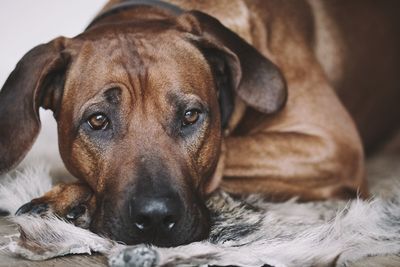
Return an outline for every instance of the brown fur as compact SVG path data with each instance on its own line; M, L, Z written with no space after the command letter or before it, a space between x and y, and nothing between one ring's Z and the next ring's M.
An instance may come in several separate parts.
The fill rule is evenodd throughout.
M198 203L219 186L233 194L262 193L273 199L280 200L297 196L304 200L369 196L364 174L364 153L362 141L369 150L398 126L394 123L400 114L400 108L396 102L400 97L398 72L400 59L399 23L395 26L397 1L342 1L320 2L316 0L303 1L247 0L196 1L168 0L186 10L199 10L216 18L243 40L206 15L196 12L186 12L176 18L168 12L154 7L137 7L101 19L81 35L71 39L61 38L41 47L42 52L35 48L25 57L36 62L39 54L42 59L38 64L44 69L38 76L43 78L27 88L21 98L36 98L28 113L0 107L0 119L5 120L14 112L21 116L20 121L29 121L27 136L18 137L20 144L8 157L0 153L0 169L5 170L16 164L30 147L38 130L38 118L31 113L41 105L54 111L58 124L61 155L69 171L83 182L81 190L77 184L58 187L36 202L50 203L55 212L64 215L75 198L87 203L87 187L94 193L87 206L92 216L92 230L120 238L116 229L130 226L113 220L126 210L126 201L137 186L141 177L140 166L157 170L167 170L168 181L180 194L185 203ZM178 141L168 119L174 116L176 101L184 99L187 103L205 103L210 114L195 138ZM119 127L112 139L93 139L77 128L89 107L96 111L107 103L112 110L114 123ZM229 109L219 102L218 79L234 93L234 108L222 132L220 113ZM23 61L6 83L0 98L11 99L20 73L33 73ZM12 133L0 130L0 137L9 140ZM120 1L110 1L105 10ZM3 151L11 145L0 142ZM193 239L202 238L205 229ZM218 68L225 74L219 78ZM11 128L12 122L6 122L6 126Z

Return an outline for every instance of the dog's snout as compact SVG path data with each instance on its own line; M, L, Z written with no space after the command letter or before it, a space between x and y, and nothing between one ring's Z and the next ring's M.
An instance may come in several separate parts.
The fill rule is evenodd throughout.
M140 234L151 236L152 235L168 235L176 226L180 220L182 212L182 206L179 200L175 198L140 198L132 201L131 206L131 216L134 225Z

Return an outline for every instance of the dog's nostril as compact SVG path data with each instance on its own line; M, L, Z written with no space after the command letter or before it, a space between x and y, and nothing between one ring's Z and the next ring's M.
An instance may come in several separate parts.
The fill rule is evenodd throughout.
M176 221L172 215L169 215L164 218L161 217L163 216L155 216L151 217L149 216L145 216L141 215L143 216L138 216L138 217L134 223L137 228L142 231L149 229L149 228L158 227L160 226L167 230L172 230L175 225L176 225Z
M145 229L145 225L142 223L136 222L135 225L139 230L144 230Z
M152 221L151 223L151 218L150 218L147 216L138 216L137 221L136 219L135 226L140 230L144 230L150 227L151 227Z
M164 226L169 230L170 230L175 226L176 222L176 221L173 216L167 216L163 221Z

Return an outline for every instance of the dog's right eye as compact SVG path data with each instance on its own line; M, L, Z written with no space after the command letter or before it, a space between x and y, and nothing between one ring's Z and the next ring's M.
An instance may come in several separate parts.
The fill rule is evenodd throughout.
M105 130L109 124L110 121L109 120L107 116L102 113L97 113L92 115L88 118L87 122L91 129L96 130Z

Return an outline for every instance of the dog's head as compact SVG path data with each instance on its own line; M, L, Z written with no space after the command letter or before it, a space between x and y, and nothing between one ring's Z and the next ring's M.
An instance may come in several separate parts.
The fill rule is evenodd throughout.
M40 129L39 107L51 109L58 123L60 153L67 168L73 175L88 183L95 193L97 201L97 209L94 214L92 229L129 244L142 242L165 246L177 245L201 239L208 235L210 221L204 202L205 195L215 189L214 175L220 154L223 128L227 125L233 109L233 100L236 94L249 106L265 113L273 113L282 107L286 98L286 91L283 79L276 67L252 47L213 18L205 14L193 11L173 19L149 21L119 25L113 24L95 27L72 39L60 38L34 48L22 58L6 82L0 94L0 171L9 170L23 158L32 145Z

